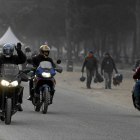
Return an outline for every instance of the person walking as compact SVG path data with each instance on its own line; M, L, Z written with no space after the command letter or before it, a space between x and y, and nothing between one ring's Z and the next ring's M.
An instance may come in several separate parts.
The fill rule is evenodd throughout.
M95 70L97 75L98 72L97 59L95 58L92 50L89 50L88 54L85 58L83 64L81 72L83 73L84 71L84 67L86 66L87 80L87 81L86 85L88 89L92 88L90 87L92 79L93 76L94 78L94 70Z
M113 59L108 52L104 54L104 58L101 63L101 75L103 75L103 71L104 71L105 85L105 89L111 89L111 80L113 72L113 68L117 74L119 72L117 71L115 63Z

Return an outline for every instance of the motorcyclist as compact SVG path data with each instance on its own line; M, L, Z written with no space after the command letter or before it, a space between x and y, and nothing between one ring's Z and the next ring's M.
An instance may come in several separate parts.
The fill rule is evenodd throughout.
M136 107L137 105L140 109L140 98L139 100L140 94L140 65L134 74L133 77L133 79L137 79L136 83L135 81L134 92L135 101Z
M46 45L42 45L41 47L40 45L40 51L39 55L35 56L31 59L32 64L36 67L38 67L40 63L40 62L44 61L48 61L51 62L52 65L55 69L56 66L53 61L52 58L49 57L50 49L50 47ZM29 85L30 83L30 89L34 88L33 87L33 79L31 79ZM30 94L28 98L26 99L28 100L32 100L32 97L31 92L30 90ZM52 97L51 102L52 103L53 96L55 91L52 93ZM36 93L38 92L36 91L35 91Z
M2 49L3 51L3 55L0 56L0 68L2 64L10 64L8 63L13 64L18 64L16 65L21 64L22 64L26 61L26 57L24 53L22 52L21 47L22 46L21 43L17 43L16 47L15 45L15 50L17 51L17 55L13 55L14 51L14 46L12 44L8 43L4 45ZM21 108L22 100L22 96L24 95L20 94L19 101L20 105L19 103L19 107L18 111L23 111L22 106Z

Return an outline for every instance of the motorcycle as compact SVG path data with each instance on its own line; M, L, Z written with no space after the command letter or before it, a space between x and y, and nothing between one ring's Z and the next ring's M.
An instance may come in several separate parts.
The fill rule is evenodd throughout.
M137 103L136 105L136 100L138 100L139 100L140 103L140 97L139 99L135 99L137 98L134 96L134 88L136 87L133 87L132 92L132 101L135 108L140 111L140 107ZM135 73L137 69L135 68L132 69ZM134 79L134 83L135 82L139 79Z
M2 64L1 68L0 69L0 117L2 121L5 121L5 124L9 125L11 123L11 119L13 115L17 112L20 104L19 102L21 101L18 101L23 99L19 97L22 97L24 87L20 86L22 80L23 81L27 82L28 80L28 78L26 74L27 73L30 71L26 69L27 70L20 71L18 65L12 64Z
M42 113L45 114L46 114L48 110L48 106L50 105L53 98L53 97L55 90L56 81L55 81L54 77L56 73L55 71L59 72L60 74L63 70L62 67L61 67L57 65L56 68L53 68L51 63L47 61L42 61L37 68L32 65L30 60L28 58L27 62L31 64L27 64L27 67L25 68L29 68L31 69L30 73L29 86L29 91L32 98L31 100L33 105L34 105L35 111L39 112L41 107L42 107ZM60 64L61 62L61 60L57 60L57 64Z

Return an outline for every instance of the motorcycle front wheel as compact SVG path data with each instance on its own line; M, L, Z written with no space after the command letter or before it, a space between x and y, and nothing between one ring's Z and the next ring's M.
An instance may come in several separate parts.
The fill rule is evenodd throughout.
M50 101L50 91L49 93L48 88L44 88L42 95L43 97L42 109L42 113L45 114L46 114L48 110L48 106Z
M11 118L12 112L11 114L12 110L12 99L11 98L7 98L6 101L6 106L5 110L6 108L5 113L5 124L9 125L11 122Z

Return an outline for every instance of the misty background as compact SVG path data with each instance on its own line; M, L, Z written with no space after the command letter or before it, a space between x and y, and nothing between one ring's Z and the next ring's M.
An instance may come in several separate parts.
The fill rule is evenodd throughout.
M104 52L109 52L116 62L121 63L132 64L138 59L140 59L140 53L139 49L140 43L140 1L136 0L4 0L0 0L0 37L5 33L9 26L20 41L24 43L25 46L30 46L32 52L36 51L39 52L39 47L44 44L48 45L52 48L52 52L54 59L61 58L59 59L66 60L83 61L83 59L87 54L88 50L92 49L97 55L100 61L101 60Z

